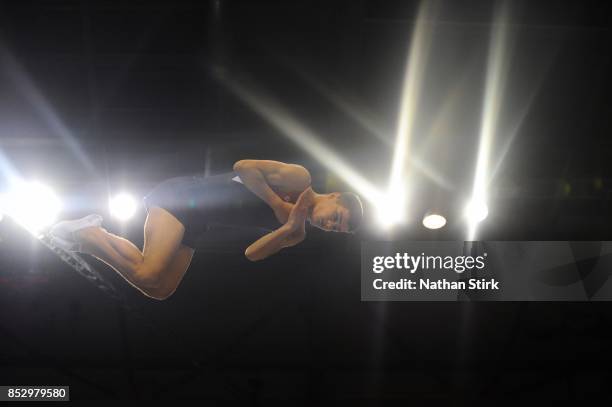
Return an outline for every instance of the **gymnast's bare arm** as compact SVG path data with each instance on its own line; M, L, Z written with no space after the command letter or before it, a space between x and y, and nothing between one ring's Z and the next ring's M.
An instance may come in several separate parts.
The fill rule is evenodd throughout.
M251 261L258 261L276 253L283 248L293 246L303 241L306 235L305 230L305 223L310 209L314 203L313 199L314 193L310 187L303 191L293 207L286 223L273 232L269 233L256 241L247 248L244 255Z
M252 192L268 204L273 210L280 223L285 224L294 205L284 201L273 191L271 187L277 187L281 189L295 191L303 191L311 185L311 177L308 171L304 167L294 164L290 164L269 160L255 160L248 159L238 161L234 164L233 169L239 176L245 186Z

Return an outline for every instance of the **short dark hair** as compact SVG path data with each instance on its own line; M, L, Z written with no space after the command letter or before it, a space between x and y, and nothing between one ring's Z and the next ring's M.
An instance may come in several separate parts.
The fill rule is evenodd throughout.
M349 212L348 228L350 233L354 233L358 230L361 225L363 216L363 207L362 202L358 195L351 192L341 192L339 195L337 200L338 204L346 208Z

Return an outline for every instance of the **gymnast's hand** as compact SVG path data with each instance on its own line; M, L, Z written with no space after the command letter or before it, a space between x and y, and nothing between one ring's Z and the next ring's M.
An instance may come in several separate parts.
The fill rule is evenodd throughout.
M289 228L290 232L286 240L287 243L296 244L304 240L306 234L305 231L305 222L308 216L309 209L311 208L314 203L314 191L309 187L301 193L298 199L291 210L286 226Z
M314 203L314 193L311 187L309 187L301 193L296 202L291 210L287 223L292 227L302 226L303 227L308 215L309 210Z

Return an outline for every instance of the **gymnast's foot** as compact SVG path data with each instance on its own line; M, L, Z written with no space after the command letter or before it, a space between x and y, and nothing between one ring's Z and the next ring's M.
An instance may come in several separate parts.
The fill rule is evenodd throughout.
M59 222L50 228L48 235L53 244L67 251L77 252L81 252L83 248L82 243L81 235L91 228L98 228L101 226L103 219L100 215L92 214L76 220L64 221Z

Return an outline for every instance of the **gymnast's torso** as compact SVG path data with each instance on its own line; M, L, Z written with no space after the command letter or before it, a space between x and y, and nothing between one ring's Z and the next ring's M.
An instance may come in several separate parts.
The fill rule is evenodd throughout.
M196 174L177 177L166 180L159 184L145 196L144 201L146 209L156 206L165 209L181 222L185 228L183 243L193 248L197 238L211 227L217 226L234 227L248 227L271 231L281 226L273 211L266 203L247 188L235 172L230 172L209 176L202 174ZM283 200L294 203L300 192L282 191L272 188Z

